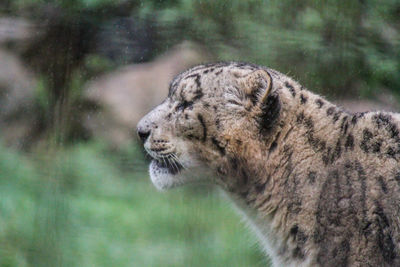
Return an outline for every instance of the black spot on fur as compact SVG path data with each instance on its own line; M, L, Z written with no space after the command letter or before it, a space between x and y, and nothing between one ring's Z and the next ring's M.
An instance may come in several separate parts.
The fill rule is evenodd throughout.
M199 138L198 137L193 135L194 134L188 134L187 137L188 139L192 139L199 140Z
M329 146L326 153L322 155L322 160L325 165L328 165L329 163L330 156L329 158L329 156L331 152L331 148Z
M308 101L307 97L305 97L302 93L300 96L300 103L303 104L307 103L307 99Z
M259 194L264 192L266 186L266 182L262 183L257 183L255 187L255 189L256 193L257 193Z
M241 168L241 175L242 181L242 185L246 185L248 183L249 179L249 175L245 169L246 168Z
M304 254L299 246L296 246L294 250L293 251L293 257L296 258L304 258ZM293 237L294 241L295 240L297 239L298 232L298 228L296 224L295 226L291 228L290 233Z
M236 62L235 66L236 64L236 67L240 68L245 67L246 67L250 64L243 62Z
M169 86L168 97L170 97L174 94L177 89L178 81L178 77L176 77L170 84Z
M300 247L296 247L293 251L292 255L293 255L294 258L303 259L305 256L301 248Z
M321 266L348 266L348 257L350 253L350 245L347 239L342 239L351 237L351 232L346 233L346 226L342 219L345 216L349 216L349 209L341 209L339 205L339 200L346 195L340 179L342 177L337 169L328 174L321 188L317 208L315 215L316 223L313 235L313 240L319 248L316 256L317 258L317 263ZM337 233L338 229L341 233Z
M260 91L261 87L259 87L255 89L251 92L253 93L247 94L248 99L249 98L253 105L257 105L256 104L258 100L258 92Z
M354 126L358 121L358 119L364 117L365 113L366 112L361 112L359 113L355 113L352 118L351 122Z
M202 87L201 86L200 77L200 75L197 75L195 79L195 82L198 88Z
M220 120L217 118L215 122L217 129L220 129L221 125L220 124Z
M225 176L227 173L225 169L224 170L221 166L217 168L217 173L223 176Z
M239 163L238 159L235 157L230 157L229 159L230 167L233 169L231 170L237 171Z
M293 86L294 85L292 85L288 82L286 81L285 83L286 89L287 87L294 98L296 96L296 92Z
M400 187L400 171L396 173L394 177L396 181L397 182L399 187Z
M389 131L391 134L391 138L393 138L397 140L395 141L399 141L399 131L396 126L396 125L391 123L390 125L389 123Z
M266 133L270 131L275 125L275 123L277 120L279 116L281 107L278 94L273 93L268 96L265 102L262 106L261 109L261 114L259 117L258 121L260 128L260 132L262 133Z
M303 123L305 117L303 112L301 112L297 115L296 119L297 123Z
M273 141L272 141L268 150L269 152L269 154L276 150L278 144L278 140L280 136L281 133L279 131L278 133L275 137Z
M333 253L332 253L335 258L338 259L338 264L335 266L341 266L345 267L348 266L348 258L350 250L350 245L348 241L348 240L344 239L334 250Z
M202 98L204 95L201 89L200 88L198 89L194 92L195 95L191 101L194 102Z
M301 211L301 207L302 203L301 198L300 200L297 196L293 201L289 203L287 209L288 207L288 212L294 214L299 214Z
M322 157L322 159L325 165L331 164L335 162L340 156L342 151L340 139L339 138L335 146L336 147L328 147L325 153Z
M389 147L387 151L386 152L387 155L392 158L395 158L396 154L395 149L393 147Z
M321 142L321 140L317 140L318 142L317 143L319 146L319 150L321 151L325 150L326 146L326 141L322 140Z
M322 99L318 99L316 100L315 101L316 105L317 103L318 108L322 108L324 104L324 101Z
M390 124L391 120L391 116L386 114L379 113L379 114L374 115L373 119L374 119L377 125L378 129L379 129L386 126Z
M290 234L295 238L298 232L298 227L299 226L295 225L290 229Z
M361 199L360 197L362 217L361 227L365 228L365 224L366 226L368 223L366 216L367 215L366 196L366 191L367 187L366 182L366 175L364 169L361 164L357 161L356 161L354 165L358 175L358 179L361 184Z
M335 113L333 117L333 121L335 124L336 120L337 122L342 112L340 111L339 111Z
M334 153L332 157L332 162L339 158L340 158L341 154L341 143L339 138L338 140L335 147Z
M326 114L329 116L333 114L335 110L335 108L334 107L330 107L329 109L328 107Z
M297 188L299 183L299 180L297 176L294 172L294 167L292 161L293 149L289 146L284 148L283 154L286 156L286 161L281 163L281 166L285 166L284 171L281 176L281 181L284 181L285 191L284 189L287 199L287 209L289 214L297 214L301 212L302 206L302 200L301 195L297 192Z
M342 120L341 126L341 130L343 134L343 135L347 133L348 127L349 126L348 121L347 122L348 117L349 116L345 115Z
M374 115L373 119L374 119L377 125L378 129L385 128L389 133L391 138L395 139L396 142L400 142L399 131L397 127L392 121L392 117L388 114L378 113L380 114Z
M355 115L357 114L353 115L351 122L354 126L357 122L358 120L358 119L357 115Z
M296 225L295 225L291 228L290 233L292 235L294 240L300 245L304 245L308 238L300 228Z
M273 141L270 146L269 149L269 153L271 153L276 150L277 146L277 142L275 141Z
M211 140L214 145L214 147L215 145L221 155L225 155L226 151L225 153L225 148L221 146L219 142L217 141L215 137L212 137Z
M373 136L373 135L368 129L364 129L363 132L363 138L360 144L360 148L365 152L368 153L369 149L369 143Z
M203 129L203 135L202 140L205 141L207 137L207 128L205 124L204 120L201 114L198 114L197 117Z
M189 75L184 78L186 81L186 79L195 78L195 82L197 87L200 88L201 86L200 78L201 78L200 74L196 73L194 74Z
M308 117L304 119L304 122L307 129L312 130L314 129L314 124L311 118L312 117Z
M377 153L379 153L382 145L382 140L378 140L371 145L372 151L372 152Z
M302 249L304 246L308 238L300 228L296 225L294 225L290 230L290 234L292 237L294 242L297 244L294 250L293 251L293 257L301 259L303 259L305 255Z
M386 195L387 192L387 186L382 176L378 176L377 179L378 182L382 190Z
M396 256L395 246L391 235L389 220L383 210L382 207L378 201L376 201L375 204L376 208L374 212L376 216L376 222L378 226L377 237L377 241L379 249L380 248L384 261L388 263L392 263Z
M314 124L311 118L312 117L305 117L303 112L302 112L297 115L297 123L302 124L305 126L306 130L307 130L305 135L309 144L310 144L313 149L317 152L321 152L325 150L326 146L326 142L323 140L321 140L314 135Z
M354 147L354 138L352 134L349 134L346 139L345 146L346 149L348 149L352 150Z
M314 183L316 179L316 172L312 171L310 171L308 175L308 179L310 183L310 184L314 184Z
M220 71L215 72L216 77L217 76L220 75L223 71L223 69L218 70Z

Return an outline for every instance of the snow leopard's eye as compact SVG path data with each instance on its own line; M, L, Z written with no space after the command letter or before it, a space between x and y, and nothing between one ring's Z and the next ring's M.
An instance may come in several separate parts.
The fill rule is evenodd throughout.
M178 104L175 109L177 111L183 111L187 108L192 109L193 105L193 102L192 101L188 101L184 100L184 101Z

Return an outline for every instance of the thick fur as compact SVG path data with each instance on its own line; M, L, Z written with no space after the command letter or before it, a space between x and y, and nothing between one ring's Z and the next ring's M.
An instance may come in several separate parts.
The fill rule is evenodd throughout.
M200 181L217 184L227 192L242 210L257 233L265 250L271 258L275 266L400 266L400 114L384 112L374 112L351 114L304 88L290 78L274 70L246 63L229 62L196 66L177 76L171 84L168 98L139 122L138 130L150 155L159 162L162 158L168 164L160 165L153 162L150 171L153 182L161 190L191 182Z

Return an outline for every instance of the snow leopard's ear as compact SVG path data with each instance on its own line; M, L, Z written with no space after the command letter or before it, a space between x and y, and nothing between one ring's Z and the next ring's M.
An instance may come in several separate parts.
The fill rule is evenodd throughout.
M272 90L273 86L273 81L271 75L265 70L257 70L245 76L240 78L240 86L243 90L247 97L250 98L253 104L253 108L251 110L251 115L255 118L258 123L261 132L263 133L267 132L274 127L279 116L281 107L279 96L277 92Z
M254 106L258 106L261 107L267 100L268 96L271 91L272 87L272 79L270 75L266 70L261 69L252 72L244 76L239 78L239 85L244 92L245 96L250 99Z

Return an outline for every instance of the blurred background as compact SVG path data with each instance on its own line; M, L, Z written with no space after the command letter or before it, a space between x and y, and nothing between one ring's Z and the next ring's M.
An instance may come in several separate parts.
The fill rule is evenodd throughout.
M147 172L147 161L136 138L135 127L139 119L166 96L169 82L178 72L198 63L222 60L239 60L268 66L291 76L310 89L353 111L380 109L400 111L400 0L320 1L273 0L269 1L207 0L0 0L0 266L264 266L268 264L253 236L226 200L221 198L217 190L207 187L188 187L164 193L157 192L151 184Z

